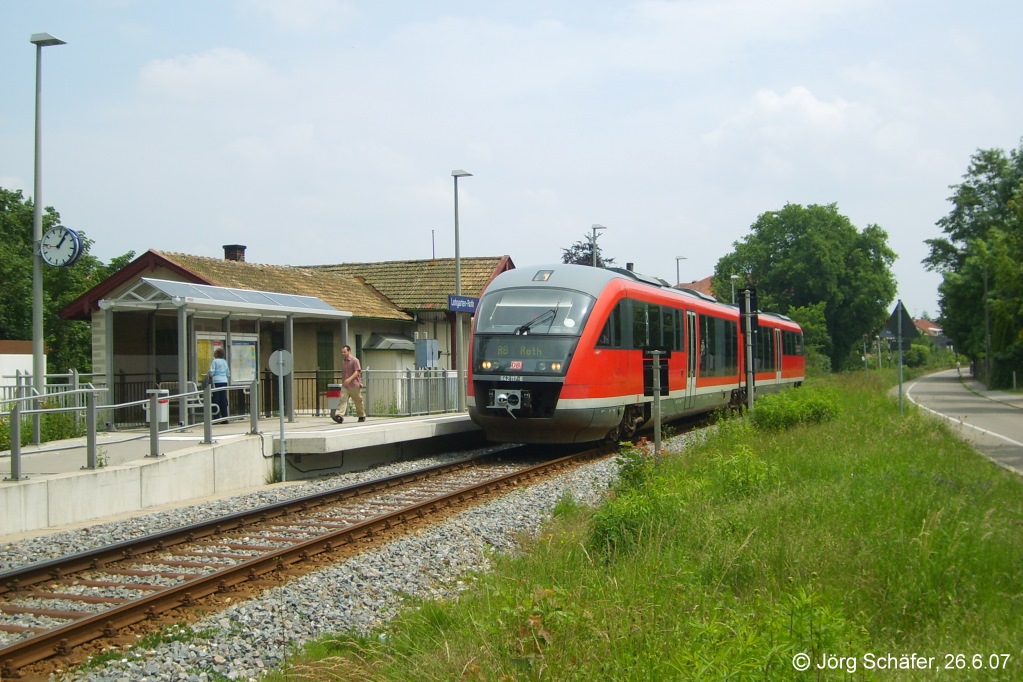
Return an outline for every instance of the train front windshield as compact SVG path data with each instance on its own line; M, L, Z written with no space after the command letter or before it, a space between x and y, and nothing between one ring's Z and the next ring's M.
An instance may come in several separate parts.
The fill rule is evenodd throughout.
M506 379L528 376L564 376L571 356L595 299L585 294L569 290L528 288L501 290L485 294L481 300L476 315L476 328L474 351L474 371L479 375L498 375Z
M526 288L502 290L488 293L481 300L476 314L477 334L552 335L580 335L595 299L588 295L571 290Z

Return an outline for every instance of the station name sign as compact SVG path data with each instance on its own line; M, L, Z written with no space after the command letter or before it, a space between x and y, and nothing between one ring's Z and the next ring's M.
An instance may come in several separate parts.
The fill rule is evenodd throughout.
M479 300L477 297L453 295L448 295L448 311L455 312L462 312L475 313Z

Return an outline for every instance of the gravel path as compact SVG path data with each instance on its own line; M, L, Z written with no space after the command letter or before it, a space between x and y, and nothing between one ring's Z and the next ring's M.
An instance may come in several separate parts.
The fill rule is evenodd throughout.
M195 682L218 679L253 680L281 664L286 649L331 632L372 630L396 615L406 596L429 599L451 596L465 586L461 578L466 572L487 570L493 552L514 552L518 536L535 534L563 494L570 492L580 504L598 504L617 474L618 464L613 457L583 466L525 490L519 490L452 517L445 522L265 592L259 597L236 605L191 625L201 638L163 644L154 649L128 651L122 659L80 674L69 674L59 679L116 682L169 680ZM97 526L30 539L0 547L0 569L122 541L129 538L260 505L464 457L465 453L406 462L286 488L278 488ZM681 450L690 436L682 436L663 443L666 452Z

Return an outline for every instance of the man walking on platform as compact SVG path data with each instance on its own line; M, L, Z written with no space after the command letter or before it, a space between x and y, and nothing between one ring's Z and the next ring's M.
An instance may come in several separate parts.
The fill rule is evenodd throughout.
M350 345L343 345L342 350L342 391L341 400L337 414L339 415L338 423L342 423L348 408L349 396L354 402L359 422L366 422L366 415L361 390L363 386L361 378L361 365L358 359L352 354Z

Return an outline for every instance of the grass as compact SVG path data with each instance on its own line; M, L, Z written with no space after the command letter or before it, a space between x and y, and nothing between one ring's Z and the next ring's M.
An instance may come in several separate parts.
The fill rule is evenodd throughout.
M1023 679L1023 652L1018 635L1023 625L1023 498L1020 478L987 462L941 424L909 410L903 418L876 375L854 374L820 380L777 400L770 421L726 420L705 443L655 462L634 452L625 452L625 474L604 505L594 511L564 499L550 527L519 557L502 559L458 600L421 603L377 633L341 634L318 641L269 680L514 680L839 679L856 666L856 679ZM867 654L934 657L930 669L907 671L867 669ZM791 663L795 654L849 656L840 670L797 672ZM975 653L999 669L974 670Z
M56 412L40 414L40 442L47 442L77 437L85 434L84 427L77 422L73 412ZM0 416L0 450L6 451L11 449L11 432L10 415ZM28 445L32 438L32 416L26 416L21 419L21 431L20 446ZM43 407L48 408L58 407L53 401L45 401ZM4 403L1 408L5 411L11 411L12 403Z

